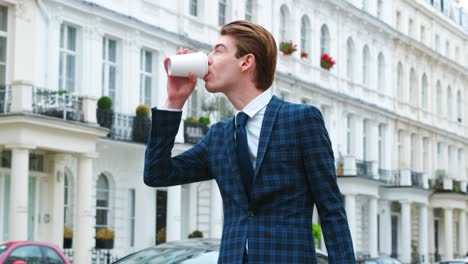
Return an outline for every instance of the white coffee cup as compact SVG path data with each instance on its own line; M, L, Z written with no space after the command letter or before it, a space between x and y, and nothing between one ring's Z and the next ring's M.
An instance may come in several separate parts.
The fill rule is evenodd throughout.
M169 57L168 67L168 71L169 75L173 76L184 77L188 77L189 73L192 72L199 78L203 78L206 73L207 73L208 69L208 58L206 54L202 52L195 52L197 53L182 54Z

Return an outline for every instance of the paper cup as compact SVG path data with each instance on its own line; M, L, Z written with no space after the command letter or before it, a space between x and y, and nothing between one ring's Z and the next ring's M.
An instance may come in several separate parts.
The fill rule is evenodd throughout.
M189 73L192 72L199 78L203 78L206 73L207 73L208 69L208 58L206 54L202 52L195 52L197 53L182 54L169 57L168 67L168 71L169 75L173 76L184 77L188 77Z

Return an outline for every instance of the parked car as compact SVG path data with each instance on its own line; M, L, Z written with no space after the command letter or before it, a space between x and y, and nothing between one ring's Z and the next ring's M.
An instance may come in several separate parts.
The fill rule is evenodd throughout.
M44 242L26 241L10 241L8 242L0 242L0 263L5 264L15 264L38 263L68 264L70 264L69 260L65 257L61 250L56 246L49 243Z
M219 256L220 239L199 238L197 239L192 239L170 242L162 244L138 251L118 260L113 264L164 264L168 263L193 264L216 264ZM328 264L328 259L326 254L316 248L318 263L321 264Z
M376 257L378 258L373 258L358 260L357 263L362 264L402 264L398 260L390 257Z
M459 259L449 260L445 260L438 263L440 264L468 264L468 257L464 257L466 258Z

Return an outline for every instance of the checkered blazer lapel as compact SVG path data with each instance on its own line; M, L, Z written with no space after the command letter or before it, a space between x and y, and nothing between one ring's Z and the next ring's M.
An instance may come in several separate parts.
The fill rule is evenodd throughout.
M266 107L264 118L262 124L260 135L257 155L256 164L254 175L254 182L255 184L255 179L259 171L263 161L271 135L272 129L275 122L279 110L284 101L274 95Z

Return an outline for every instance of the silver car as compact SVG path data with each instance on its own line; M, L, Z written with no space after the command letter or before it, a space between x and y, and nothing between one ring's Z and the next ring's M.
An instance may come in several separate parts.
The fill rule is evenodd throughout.
M200 239L191 239L180 241L169 242L138 251L118 260L113 264L196 264L216 264L219 256L220 239L199 238ZM325 253L317 249L316 248L318 263L321 264L328 264L328 259Z

